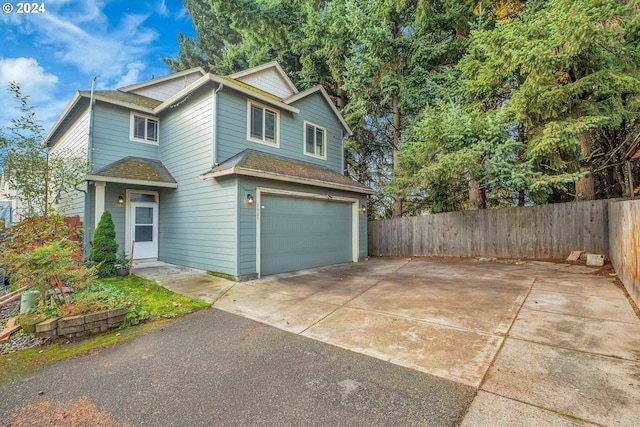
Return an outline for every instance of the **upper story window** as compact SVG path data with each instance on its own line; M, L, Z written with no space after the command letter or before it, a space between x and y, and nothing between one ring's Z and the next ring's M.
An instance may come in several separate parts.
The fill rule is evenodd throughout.
M305 131L304 132L304 151L306 155L326 159L326 129L305 121L304 124Z
M131 121L130 140L153 144L157 144L159 137L159 120L156 118L131 112Z
M248 101L248 120L247 139L256 142L278 146L279 144L279 113L278 111L252 101Z

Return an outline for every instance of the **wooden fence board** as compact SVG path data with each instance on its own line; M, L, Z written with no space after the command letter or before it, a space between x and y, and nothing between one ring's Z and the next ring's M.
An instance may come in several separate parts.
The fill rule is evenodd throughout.
M609 206L609 218L610 258L619 278L631 296L637 304L640 304L640 251L640 200L635 201L615 202L611 202Z
M370 255L413 256L481 256L527 258L546 258L565 259L572 250L580 250L608 255L609 243L607 223L609 200L592 201L487 210L454 212L407 218L389 219L370 222L368 229Z

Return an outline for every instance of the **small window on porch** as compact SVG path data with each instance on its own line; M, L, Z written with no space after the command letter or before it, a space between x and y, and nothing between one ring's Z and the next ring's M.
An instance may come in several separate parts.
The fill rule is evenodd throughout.
M156 198L155 194L132 193L131 193L130 196L130 201L137 202L156 202Z

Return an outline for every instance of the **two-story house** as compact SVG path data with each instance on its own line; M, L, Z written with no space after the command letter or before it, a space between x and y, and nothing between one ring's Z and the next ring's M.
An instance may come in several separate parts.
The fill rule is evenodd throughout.
M351 131L323 88L317 85L300 93L276 61L227 76L219 76L195 68L114 90L82 91L77 93L46 136L52 152L65 148L87 158L91 169L73 201L59 208L66 215L79 215L84 223L86 242L90 242L92 231L105 209L113 214L119 247L129 253L134 242L134 259L151 259L223 273L241 279L345 262L354 262L367 255L366 196L374 191L344 175L343 140Z

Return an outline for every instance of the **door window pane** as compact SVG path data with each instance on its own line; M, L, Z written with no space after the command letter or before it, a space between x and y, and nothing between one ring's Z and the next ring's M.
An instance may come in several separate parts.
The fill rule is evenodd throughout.
M156 200L155 195L151 194L131 193L129 198L130 200L131 201L155 202Z
M153 224L153 208L143 207L136 207L135 220L136 225L139 224Z
M135 225L135 237L134 239L136 243L147 242L153 242L153 225Z

